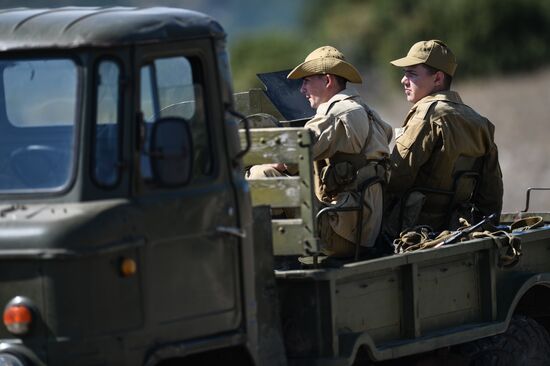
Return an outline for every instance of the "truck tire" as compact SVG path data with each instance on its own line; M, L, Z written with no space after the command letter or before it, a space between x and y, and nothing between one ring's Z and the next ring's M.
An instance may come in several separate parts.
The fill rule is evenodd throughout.
M511 320L507 331L501 334L471 342L461 346L460 351L467 361L466 364L472 366L537 366L550 365L550 337L546 329L534 320L524 315L514 315Z

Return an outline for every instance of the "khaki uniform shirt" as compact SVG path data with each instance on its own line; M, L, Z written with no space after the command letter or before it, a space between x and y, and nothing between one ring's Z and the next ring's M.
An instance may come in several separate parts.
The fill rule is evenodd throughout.
M500 214L502 206L503 187L501 170L498 161L498 152L494 140L494 125L462 102L457 92L445 91L426 96L412 107L405 120L402 134L396 137L396 144L391 157L392 168L388 191L390 195L401 198L411 188L418 187L449 190L453 188L453 172L471 169L476 163L481 175L473 202L483 215L494 213ZM449 198L434 194L427 194L426 200L420 214L417 224L428 224L435 230L444 229L447 224L444 219L448 213ZM470 184L469 192L461 192L467 198L474 186Z
M325 159L331 158L337 152L353 154L357 154L361 152L369 133L369 129L373 129L368 145L363 151L366 158L379 160L389 156L389 143L392 137L392 127L381 120L377 114L372 112L374 122L370 122L367 111L368 108L354 90L348 88L335 95L328 101L317 108L316 115L304 125L314 133L314 144L312 148L312 157L315 162L315 172L316 194L318 199L328 204L342 205L342 207L357 206L358 197L348 192L343 192L331 197L322 191L319 173L321 168L325 163ZM343 212L331 216L330 224L335 233L350 241L355 243L356 212ZM380 222L383 208L376 203L376 207L371 207L371 212L364 213L363 221L364 235L362 235L362 245L367 246L373 245L379 230L376 223ZM376 202L381 200L381 189L376 196Z

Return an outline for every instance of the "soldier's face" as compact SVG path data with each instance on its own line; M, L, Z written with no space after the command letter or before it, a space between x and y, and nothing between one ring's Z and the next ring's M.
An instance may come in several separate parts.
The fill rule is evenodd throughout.
M312 75L302 79L302 85L300 91L309 101L310 105L313 109L317 109L319 105L329 100L330 96L327 99L328 93L328 88L327 90L328 80L328 75Z
M426 96L434 92L438 84L436 74L432 74L427 68L420 64L404 68L404 75L401 82L404 87L405 94L408 101L414 104L415 103Z

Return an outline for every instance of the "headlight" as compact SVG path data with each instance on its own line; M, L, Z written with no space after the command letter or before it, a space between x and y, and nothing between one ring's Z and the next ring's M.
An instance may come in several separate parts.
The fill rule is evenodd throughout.
M25 361L18 357L14 355L7 353L0 353L0 366L25 366L27 365Z

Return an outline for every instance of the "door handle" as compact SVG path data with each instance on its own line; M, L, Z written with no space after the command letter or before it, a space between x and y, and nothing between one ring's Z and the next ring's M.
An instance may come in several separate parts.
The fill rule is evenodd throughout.
M233 227L219 226L215 228L217 233L229 235L234 236L241 238L245 238L246 236L246 232L240 229L241 228Z

